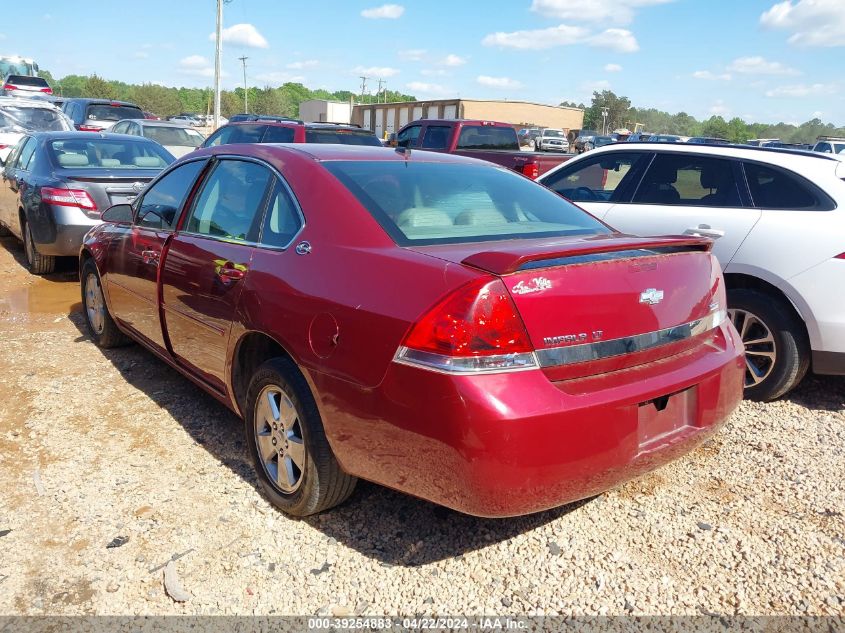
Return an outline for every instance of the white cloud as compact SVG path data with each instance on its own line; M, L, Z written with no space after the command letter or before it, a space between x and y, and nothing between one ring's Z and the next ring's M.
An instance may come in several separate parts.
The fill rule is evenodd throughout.
M637 8L668 3L674 0L533 0L531 10L547 17L580 22L585 22L627 24L633 20Z
M845 46L845 38L841 37L845 29L845 3L840 0L787 0L775 4L760 16L760 22L765 28L786 30L793 32L787 42L798 46L817 47L826 47Z
M406 50L400 50L397 54L399 58L405 61L422 61L424 58L427 52L425 49L408 49Z
M281 71L274 71L256 75L255 79L267 85L276 87L288 82L295 83L300 83L304 81L304 77Z
M801 97L825 95L829 95L837 92L836 86L828 84L816 83L814 84L799 84L780 86L765 93L767 97Z
M696 79L714 81L716 80L729 81L732 79L732 75L729 73L723 73L719 74L706 70L702 70L692 73L692 77Z
M717 100L708 110L711 115L716 115L721 116L729 114L732 111L725 104L722 100Z
M361 16L370 19L397 19L401 17L405 10L402 5L392 4L386 4L381 6L368 9L361 11Z
M521 50L542 50L566 45L587 44L594 47L607 48L620 52L629 53L639 50L638 44L633 34L629 30L612 28L596 34L592 33L586 28L562 24L557 26L543 29L527 30L508 32L498 32L486 35L482 41L482 45Z
M366 67L358 66L353 69L353 72L363 76L378 78L388 78L397 75L400 71L397 69L389 67Z
M191 55L180 60L177 69L179 73L201 77L209 78L214 76L214 68L210 61L201 55Z
M320 63L316 60L303 60L305 61L300 61L288 63L286 66L287 69L297 70L313 68L317 67Z
M444 87L438 84L414 81L406 84L406 87L413 92L421 95L434 96L442 96L453 93L450 89Z
M611 63L604 65L604 70L607 72L621 72L623 69L622 65Z
M760 56L751 56L736 59L728 65L727 70L733 72L747 74L776 75L794 75L801 74L796 70L786 66L779 62L769 61Z
M454 54L448 54L440 63L445 66L454 67L461 66L467 63L467 59Z
M522 83L516 80L506 77L495 77L484 75L479 75L476 80L480 85L502 89L509 90L517 89L522 87Z
M223 42L228 44L253 48L268 48L269 45L267 41L254 25L246 23L240 23L222 30L222 38ZM216 36L213 33L209 35L209 41L214 41Z

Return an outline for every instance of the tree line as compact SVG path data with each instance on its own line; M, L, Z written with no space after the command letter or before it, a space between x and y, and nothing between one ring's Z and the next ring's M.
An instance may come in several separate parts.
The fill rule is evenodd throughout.
M212 88L184 88L168 87L152 83L134 84L105 79L96 75L70 75L55 80L48 71L40 71L40 75L48 81L56 95L67 97L89 97L129 101L161 117L166 117L184 113L212 113L214 96ZM294 117L298 116L300 102L311 99L321 99L348 102L353 96L357 102L361 102L361 96L345 90L330 92L324 89L312 90L299 83L286 83L279 87L249 87L247 94L249 112L256 114L271 114ZM224 90L221 94L221 113L225 118L244 111L244 89L238 88L232 91ZM384 101L416 101L415 97L386 89L379 94L378 99ZM376 97L364 94L363 102L374 102Z
M630 99L617 95L610 90L594 91L590 106L576 105L572 102L564 102L559 105L584 108L584 129L603 130L603 108L607 108L607 129L627 128L633 131L636 124L643 124L645 132L671 134L685 136L701 136L722 138L732 142L741 143L753 138L777 138L789 143L812 143L821 135L845 137L845 129L814 118L798 126L782 122L776 124L748 123L736 116L728 120L717 114L702 122L684 112L673 114L652 108L638 108L632 106Z

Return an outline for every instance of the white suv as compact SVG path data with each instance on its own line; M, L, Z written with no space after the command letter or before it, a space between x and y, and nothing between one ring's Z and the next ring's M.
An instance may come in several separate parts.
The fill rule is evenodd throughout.
M831 154L841 155L845 155L845 138L823 136L818 138L817 143L813 146L812 151Z
M536 151L548 151L569 152L569 143L565 132L561 129L555 129L547 128L542 130L540 134L535 140L535 147Z
M746 347L746 397L765 401L779 397L798 384L809 368L818 373L845 375L845 164L827 154L736 146L640 144L602 147L569 161L542 176L538 181L573 201L618 230L639 235L694 234L714 238L714 251L724 270L730 313Z

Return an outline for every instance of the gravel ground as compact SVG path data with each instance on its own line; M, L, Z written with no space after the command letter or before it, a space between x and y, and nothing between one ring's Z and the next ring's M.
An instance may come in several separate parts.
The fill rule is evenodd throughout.
M768 404L744 403L716 438L677 463L591 500L533 516L503 520L477 520L365 482L341 508L304 520L293 520L273 510L259 492L246 456L239 419L138 346L102 352L85 337L72 263L48 280L31 278L22 267L20 245L4 237L0 249L0 490L0 614L534 614L845 614L845 378L811 378L786 399ZM164 567L169 561L189 600L176 603L163 586Z

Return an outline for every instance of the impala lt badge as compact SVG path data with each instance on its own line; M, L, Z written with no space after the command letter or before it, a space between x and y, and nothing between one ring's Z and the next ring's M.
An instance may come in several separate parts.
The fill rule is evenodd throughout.
M664 296L664 291L653 288L650 288L640 293L639 303L646 303L651 305L655 305L659 303L663 300Z
M552 287L551 281L544 277L537 277L532 279L527 283L520 281L515 285L513 286L512 291L514 294L521 295L535 293L548 289Z

